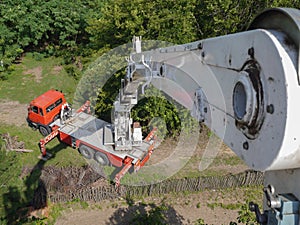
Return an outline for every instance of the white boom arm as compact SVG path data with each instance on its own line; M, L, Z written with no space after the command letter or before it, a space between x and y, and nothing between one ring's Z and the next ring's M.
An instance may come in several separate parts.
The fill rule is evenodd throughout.
M246 162L248 166L256 170L267 171L266 184L271 184L282 193L291 193L300 200L300 179L292 176L300 173L300 139L300 134L298 126L300 125L300 111L299 98L300 94L299 69L300 13L297 9L270 9L257 17L250 26L248 31L194 42L182 45L141 52L138 41L137 46L138 51L133 53L130 57L129 70L129 78L135 72L143 75L156 87L165 92L191 111L199 121L204 123L211 129L241 158ZM272 190L270 195L275 194Z

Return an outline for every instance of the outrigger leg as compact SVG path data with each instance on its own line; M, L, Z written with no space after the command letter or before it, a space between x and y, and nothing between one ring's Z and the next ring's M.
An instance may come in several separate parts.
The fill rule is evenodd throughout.
M48 135L42 139L40 140L39 144L40 150L42 154L43 155L39 156L39 159L41 159L45 161L47 161L50 157L51 159L52 154L47 152L46 149L45 145L55 138L57 135L58 137L59 131L57 129L53 131Z
M124 166L118 174L116 175L114 181L115 179L115 186L117 189L120 185L120 181L122 177L126 174L132 165L133 159L128 157L128 158L125 159L124 162L125 165Z

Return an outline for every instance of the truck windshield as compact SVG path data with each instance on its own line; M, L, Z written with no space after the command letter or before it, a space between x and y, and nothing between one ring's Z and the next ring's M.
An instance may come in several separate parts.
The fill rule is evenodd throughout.
M35 113L38 114L38 107L36 106L31 106L32 113L33 112Z
M46 110L47 113L51 111L55 108L59 106L62 102L62 98L61 98L54 103L47 107Z

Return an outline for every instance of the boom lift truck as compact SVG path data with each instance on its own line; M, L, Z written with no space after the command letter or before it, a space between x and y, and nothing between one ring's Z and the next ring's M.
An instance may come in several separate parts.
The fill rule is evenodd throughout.
M298 127L300 123L300 108L297 96L300 96L300 11L296 9L284 8L274 8L266 11L257 16L245 32L207 39L181 45L141 52L141 38L134 38L134 51L128 59L127 79L129 84L133 84L132 89L126 93L126 85L120 92L119 98L115 105L114 122L113 126L84 113L82 109L74 113L65 121L58 119L49 125L53 132L40 141L42 152L46 154L44 145L57 135L64 142L76 148L87 158L93 157L102 164L110 163L117 166L124 166L117 178L117 183L122 175L133 165L137 169L145 163L152 152L153 146L151 141L152 133L142 141L140 133L134 130L132 135L130 112L132 105L136 103L135 92L137 85L134 80L134 74L142 75L146 79L143 88L150 83L172 97L192 112L193 116L206 125L217 135L240 157L254 170L265 171L265 188L264 213L261 214L256 204L250 203L250 209L256 213L257 220L260 224L269 225L288 225L299 224L300 174L300 133Z
M130 168L134 166L134 171L138 171L149 159L154 149L155 127L143 140L141 128L137 122L132 124L132 120L130 116L130 110L137 102L137 90L141 83L133 81L130 85L126 85L123 79L118 99L114 102L114 117L113 124L108 123L95 117L90 114L90 103L88 101L76 111L69 106L61 92L54 90L50 90L33 100L28 107L28 114L27 121L29 125L40 130L41 134L46 136L40 140L39 145L42 155L42 159L46 160L50 158L51 154L46 151L46 144L56 137L62 142L76 149L87 159L93 159L103 166L111 165L122 168L115 177L115 186L119 186L121 179Z
M146 77L146 84L150 83L172 97L192 112L199 121L205 124L217 135L241 158L254 170L265 171L265 191L264 211L262 215L256 204L250 203L250 209L256 213L257 220L260 224L269 225L293 225L299 224L300 174L300 107L299 103L300 89L300 11L296 9L284 8L274 8L266 11L256 17L245 32L202 40L186 44L142 52L141 49L140 38L134 38L135 52L130 55L128 64L129 80L137 73Z

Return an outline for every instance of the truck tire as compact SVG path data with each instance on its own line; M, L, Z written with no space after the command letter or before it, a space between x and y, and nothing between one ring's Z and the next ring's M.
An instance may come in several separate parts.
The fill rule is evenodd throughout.
M50 134L51 132L51 128L49 126L45 126L41 125L39 127L40 134L41 133L44 137Z
M82 144L79 148L79 151L82 156L87 159L91 159L92 158L94 154L94 150L87 146L83 145Z
M109 161L108 158L104 153L96 151L94 155L94 157L95 161L101 165L101 166L105 166L109 165Z

